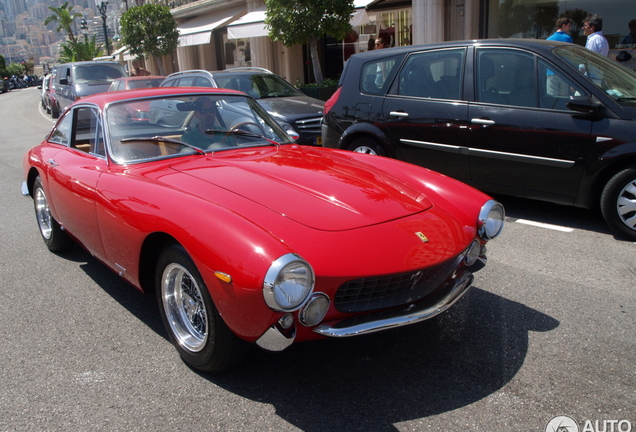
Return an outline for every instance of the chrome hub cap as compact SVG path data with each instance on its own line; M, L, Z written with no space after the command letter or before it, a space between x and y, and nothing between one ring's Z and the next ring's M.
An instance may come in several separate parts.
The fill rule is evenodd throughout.
M618 214L625 225L632 230L636 230L636 179L626 185L621 191L618 197L617 204L617 208Z
M164 270L162 282L162 300L167 319L172 331L180 346L192 352L198 352L205 346L208 336L209 328L208 324L207 313L200 289L194 278L185 267L178 264L171 264Z
M35 201L35 210L38 223L42 236L47 240L51 238L52 230L52 222L48 202L45 195L43 190L40 188L35 189L34 203Z
M377 155L377 153L371 147L365 146L359 146L354 149L354 152L368 154L373 155Z

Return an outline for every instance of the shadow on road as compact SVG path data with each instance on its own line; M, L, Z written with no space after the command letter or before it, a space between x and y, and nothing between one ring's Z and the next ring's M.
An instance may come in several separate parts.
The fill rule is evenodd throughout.
M246 399L273 405L278 416L302 430L310 432L341 431L396 431L395 424L451 411L471 404L500 390L517 374L527 356L529 331L546 332L559 326L557 319L474 286L459 302L441 316L420 324L355 338L323 340L296 344L279 354L253 348L244 364L221 375L200 375L206 380ZM158 334L166 338L154 297L140 293L82 250L77 248L68 254L68 259L84 262L79 265L91 278L126 309ZM174 361L179 361L175 351Z

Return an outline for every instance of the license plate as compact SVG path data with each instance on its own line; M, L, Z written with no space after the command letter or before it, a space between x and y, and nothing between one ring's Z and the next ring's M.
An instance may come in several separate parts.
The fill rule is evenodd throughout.
M321 138L320 136L315 138L315 145L318 146L322 146L322 136Z

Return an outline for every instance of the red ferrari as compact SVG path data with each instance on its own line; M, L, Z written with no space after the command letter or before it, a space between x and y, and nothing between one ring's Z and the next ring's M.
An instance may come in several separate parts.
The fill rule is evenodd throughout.
M283 350L295 341L359 335L414 323L433 317L450 307L471 287L473 272L485 264L486 242L499 235L504 223L503 206L477 190L435 172L389 158L297 145L250 96L230 90L203 88L162 88L105 93L83 98L66 110L44 142L29 151L24 160L25 179L23 193L33 198L37 223L46 246L54 252L69 248L76 241L137 289L156 294L163 323L180 356L192 367L209 372L218 372L240 362L252 343L269 350ZM129 105L147 101L150 110L148 122L122 122Z

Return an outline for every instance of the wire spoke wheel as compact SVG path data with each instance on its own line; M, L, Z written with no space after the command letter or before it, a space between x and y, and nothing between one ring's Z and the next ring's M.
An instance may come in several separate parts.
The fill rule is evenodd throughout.
M179 264L173 263L165 268L162 280L162 293L163 305L167 320L178 344L188 351L195 352L201 351L207 342L209 330L208 315L201 291L195 279L186 268Z

